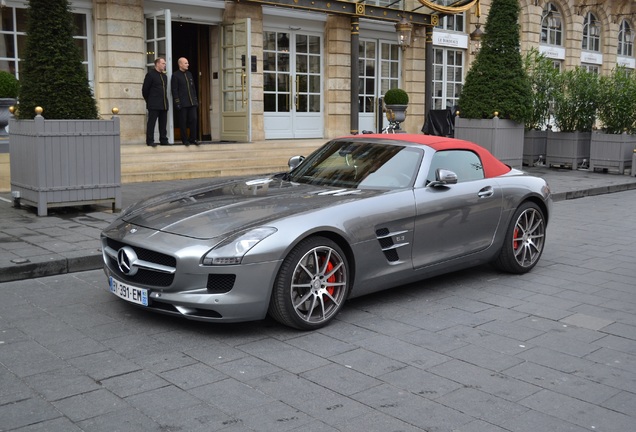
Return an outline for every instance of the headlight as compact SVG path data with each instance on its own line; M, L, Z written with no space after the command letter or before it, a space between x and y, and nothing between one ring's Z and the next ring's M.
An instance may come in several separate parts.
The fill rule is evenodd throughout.
M272 227L261 227L249 231L243 234L238 237L226 239L205 255L203 259L203 265L227 265L240 264L244 255L257 244L264 239L278 231Z

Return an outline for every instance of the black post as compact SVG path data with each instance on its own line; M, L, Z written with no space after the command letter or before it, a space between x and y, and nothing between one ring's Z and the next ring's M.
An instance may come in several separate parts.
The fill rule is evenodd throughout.
M356 17L351 17L351 66L351 88L350 92L351 96L350 113L350 134L359 134L359 91L358 87L359 75L359 19Z
M426 26L425 47L425 104L424 109L425 119L427 119L429 113L433 107L433 41L433 26Z
M383 97L379 97L377 100L376 117L376 133L381 133L383 128L384 112L383 113L384 106L383 101Z

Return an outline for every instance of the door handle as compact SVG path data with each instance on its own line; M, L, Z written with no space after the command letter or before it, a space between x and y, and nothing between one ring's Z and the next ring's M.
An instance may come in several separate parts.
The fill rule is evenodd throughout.
M494 193L494 191L492 187L491 186L487 186L480 190L478 193L479 198L484 198L491 197Z
M245 70L242 71L241 80L242 102L242 107L244 107L246 103L246 75Z
M296 83L294 101L295 111L298 111L298 97L299 81L299 77L297 74L296 79Z

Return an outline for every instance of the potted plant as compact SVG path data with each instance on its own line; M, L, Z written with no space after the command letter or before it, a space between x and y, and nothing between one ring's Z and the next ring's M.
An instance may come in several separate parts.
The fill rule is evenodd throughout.
M15 106L19 88L19 83L13 74L5 71L0 71L0 136L7 136L6 127L8 124L10 115L9 112L9 106Z
M620 66L612 71L611 75L600 77L598 108L598 116L602 126L601 131L592 132L590 146L590 170L598 169L615 170L622 174L632 166L633 153L636 146L636 72Z
M590 146L591 132L596 120L596 111L599 87L599 76L582 68L577 68L559 73L554 94L553 109L556 131L548 133L546 156L546 162L548 166L558 165L576 169L582 167L586 167L590 156Z
M407 92L402 89L396 88L392 88L387 91L384 96L384 102L387 120L397 123L398 125L406 119L406 112L409 100Z
M511 166L521 167L523 154L524 130L524 123L529 114L531 103L531 90L529 81L524 71L520 52L519 29L519 16L520 8L518 0L492 0L482 39L482 46L467 74L458 103L460 114L455 121L455 137L472 141L486 148L501 160Z
M37 207L37 215L46 215L49 207L105 203L112 203L114 209L120 207L121 198L120 169L120 132L119 119L115 116L109 120L98 120L98 111L78 46L73 39L74 23L68 0L29 0L27 9L28 19L25 53L21 66L19 101L16 117L10 120L10 164L12 193L18 205L24 203Z
M545 162L548 129L551 113L551 107L559 71L554 66L552 61L533 47L524 57L524 69L530 82L531 90L531 108L525 122L523 157L523 164L531 166Z

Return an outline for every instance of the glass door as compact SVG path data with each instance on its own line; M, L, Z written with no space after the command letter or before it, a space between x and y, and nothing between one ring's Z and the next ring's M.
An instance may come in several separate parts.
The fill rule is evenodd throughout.
M238 20L232 24L222 25L221 82L221 140L247 142L251 141L251 76L250 72L252 63L251 54L250 37L251 32L249 19Z
M379 105L379 99L391 88L399 88L400 58L400 50L397 44L379 40L360 40L359 49L359 130L379 132L377 128L377 118L382 117L382 128L388 123L383 112L378 114L378 110L382 109Z
M166 9L150 14L145 15L146 23L146 51L147 55L146 62L148 71L154 68L154 60L159 57L165 58L167 66L166 71L168 83L170 82L172 73L172 46L171 23L171 17L170 10ZM168 111L167 132L169 142L174 142L174 131L173 108L171 103ZM155 142L159 142L158 124L155 127ZM169 90L168 95L169 100L173 100Z
M321 36L291 31L264 31L263 64L264 96L264 123L266 139L297 138L319 138L323 137L322 65L321 57L322 51Z

